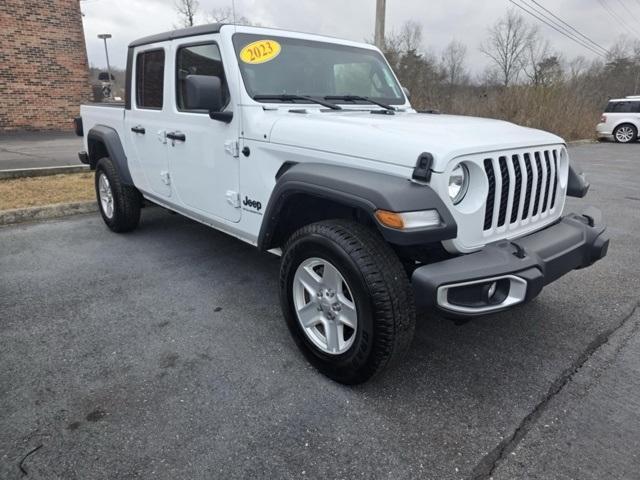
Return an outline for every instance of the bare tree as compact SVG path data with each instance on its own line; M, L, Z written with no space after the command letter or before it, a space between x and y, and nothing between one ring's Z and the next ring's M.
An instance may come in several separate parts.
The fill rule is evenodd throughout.
M382 51L394 70L398 68L401 58L409 52L417 53L421 49L422 39L422 29L421 25L413 21L409 21L404 23L399 32L393 31L385 36ZM367 43L373 43L370 39Z
M533 85L539 85L543 83L543 62L551 56L551 48L549 42L543 39L539 36L537 31L533 32L530 40L526 46L526 64L523 69L524 74L527 76Z
M570 81L574 81L579 78L583 76L588 67L587 61L584 56L578 56L570 60L567 64L567 68Z
M466 82L468 80L468 76L465 64L467 48L463 43L453 40L447 45L443 51L441 60L442 70L447 82L451 86L459 85Z
M183 27L190 27L195 25L195 19L199 6L198 0L175 0L175 7L180 17L180 21Z
M510 9L504 17L498 20L489 30L489 35L487 40L481 44L480 50L492 60L500 75L501 84L506 87L517 81L520 74L527 63L527 50L536 34L536 29L529 26L521 15Z
M233 21L233 10L229 7L223 7L221 8L215 8L209 11L206 15L207 23L227 23Z
M239 16L234 18L234 12L232 8L228 7L221 8L215 8L209 11L205 16L206 22L209 23L233 23L239 25L250 25L259 26L258 24L253 22L244 16Z
M564 78L564 72L562 59L557 55L550 55L541 60L536 67L538 72L537 77L538 81L537 85L547 87L561 83Z
M385 38L383 49L386 57L399 78L402 85L410 90L412 95L412 103L419 108L431 108L435 102L438 85L442 82L440 71L436 58L432 53L423 49L422 44L422 27L418 22L409 21L404 24L399 32L393 32Z
M420 24L414 21L408 21L403 24L399 36L401 48L405 51L417 51L421 49L423 36L422 27Z

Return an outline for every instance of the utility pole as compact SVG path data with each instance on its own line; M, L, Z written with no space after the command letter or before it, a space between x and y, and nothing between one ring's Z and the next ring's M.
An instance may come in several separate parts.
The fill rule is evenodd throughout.
M375 32L375 44L378 48L382 49L384 47L385 31L385 20L386 4L386 0L376 0L376 9Z
M107 43L107 39L111 38L113 36L110 34L99 34L98 37L99 39L103 39L104 41L106 60L107 65L108 77L109 88L110 92L110 96L113 96L112 87L112 75L109 60L108 50Z

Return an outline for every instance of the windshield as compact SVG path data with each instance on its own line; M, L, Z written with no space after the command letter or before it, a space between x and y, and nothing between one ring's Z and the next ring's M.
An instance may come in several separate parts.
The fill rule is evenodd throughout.
M241 72L247 91L252 98L258 95L298 95L322 98L329 96L352 96L367 97L386 104L399 105L405 103L404 95L384 58L375 50L321 42L289 38L237 33L232 37ZM337 101L331 100L335 103L367 103L366 100ZM258 101L272 102L283 101L275 99L262 99Z

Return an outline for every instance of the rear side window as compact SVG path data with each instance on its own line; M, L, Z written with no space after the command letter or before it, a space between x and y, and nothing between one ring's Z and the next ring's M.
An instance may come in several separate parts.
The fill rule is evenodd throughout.
M222 87L223 97L223 104L227 104L229 100L229 93L219 48L215 43L207 43L182 47L178 50L176 60L176 93L177 97L176 102L179 110L186 110L185 105L185 80L188 75L196 75L215 76L220 78Z
M138 108L158 109L162 109L163 103L164 77L165 54L163 50L153 50L140 53L137 55L136 64L136 100Z
M604 112L611 113L627 113L631 112L638 111L637 106L640 105L640 102L634 102L625 101L621 102L609 102Z

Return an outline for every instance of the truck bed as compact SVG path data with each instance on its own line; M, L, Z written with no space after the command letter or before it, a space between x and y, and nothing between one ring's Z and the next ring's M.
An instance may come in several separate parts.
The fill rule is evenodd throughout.
M80 109L83 125L83 129L85 134L83 138L84 148L88 152L87 138L87 134L95 125L103 125L115 129L118 133L120 138L124 140L124 120L125 112L124 103L93 103L81 105Z

